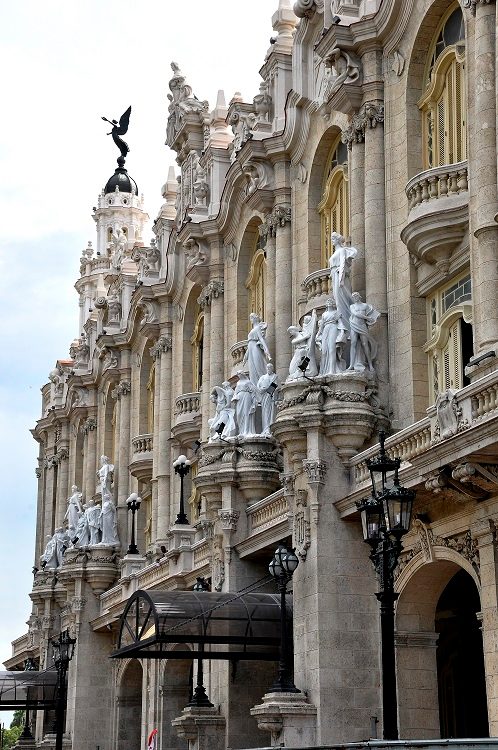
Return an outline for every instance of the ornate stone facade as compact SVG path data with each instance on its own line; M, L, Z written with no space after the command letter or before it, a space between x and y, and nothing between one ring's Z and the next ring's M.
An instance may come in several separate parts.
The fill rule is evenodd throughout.
M496 168L496 3L470 0L463 3L350 0L280 0L272 18L274 38L261 68L261 89L246 103L237 93L227 106L222 91L214 107L196 96L176 62L168 83L167 144L175 151L180 174L171 169L162 191L164 200L148 246L141 239L147 217L136 193L101 192L96 209L97 243L83 250L77 289L81 320L68 359L58 360L42 390L42 415L33 432L39 444L36 560L28 634L15 641L9 668L19 668L28 654L49 667L50 639L64 627L77 636L77 656L70 670L67 736L72 749L100 746L115 750L146 746L145 727L159 727L160 747L177 747L176 731L193 744L208 735L213 748L268 746L268 742L329 746L364 740L381 710L377 584L362 537L356 502L372 492L367 461L377 453L377 430L387 430L386 451L400 458L400 482L417 490L413 519L395 575L400 737L409 740L498 734L498 582L496 577L498 500L498 184ZM188 712L190 659L110 661L126 600L138 589L186 591L200 578L221 595L269 589L268 562L283 539L300 559L292 584L295 682L306 695L287 700L263 696L273 682L273 668L262 661L204 664L204 683L217 711ZM75 485L84 512L98 516L101 500L115 505L115 544L79 544L64 531L68 498ZM180 485L172 464L180 453L192 464L183 486L187 523L178 522ZM449 687L447 675L464 668L449 647L460 638L472 651L472 680L461 670ZM127 499L140 496L136 538L139 554L126 554L129 530ZM36 735L40 748L51 727L39 711ZM454 705L473 705L462 726Z

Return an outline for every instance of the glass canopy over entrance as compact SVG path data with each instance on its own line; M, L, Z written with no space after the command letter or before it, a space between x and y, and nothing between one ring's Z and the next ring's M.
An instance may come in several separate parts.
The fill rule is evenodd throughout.
M187 591L147 591L139 590L131 596L122 615L117 650L111 655L116 658L126 658L227 659L278 660L280 640L280 598L278 594L262 593L249 593L239 594ZM289 622L292 616L291 596L287 596L287 613Z
M37 709L54 708L56 704L57 682L57 672L53 670L46 671L0 671L0 710L14 710L27 707Z

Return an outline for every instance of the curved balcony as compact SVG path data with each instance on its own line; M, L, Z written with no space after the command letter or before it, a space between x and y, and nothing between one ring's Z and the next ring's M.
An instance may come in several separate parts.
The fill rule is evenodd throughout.
M230 352L232 360L231 375L235 375L241 368L244 357L247 350L247 340L243 340L235 343L230 349Z
M310 274L305 278L301 285L303 294L300 300L300 311L301 317L316 308L324 307L326 299L330 296L331 290L330 269L321 269Z
M132 459L129 466L130 473L136 478L142 481L149 479L152 475L153 453L153 434L142 434L132 438Z
M175 400L175 405L174 422L172 428L173 435L182 441L195 440L199 435L201 420L201 404L200 402L201 396L200 392L193 392L180 395Z
M416 262L442 267L443 272L446 272L452 254L460 245L468 226L468 169L466 161L455 164L438 167L417 174L407 184L405 190L408 200L408 217L406 225L400 235Z

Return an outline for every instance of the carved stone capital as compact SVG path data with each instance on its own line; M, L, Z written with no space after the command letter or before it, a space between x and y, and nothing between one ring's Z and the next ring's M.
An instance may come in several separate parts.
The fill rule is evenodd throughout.
M354 143L363 143L365 139L365 134L366 130L375 128L380 124L384 124L384 104L380 101L371 101L364 104L357 113L353 115L350 125L341 133L341 140L351 148Z
M327 465L324 461L317 459L311 460L307 459L303 461L303 467L307 474L309 483L311 484L315 483L322 484L325 482L325 477L327 469Z
M285 496L293 495L294 493L295 477L295 473L281 473L279 477L284 491Z
M111 395L114 399L121 399L121 397L128 395L131 391L131 382L123 380L119 382L116 387L112 390Z
M201 308L204 308L211 305L213 299L216 299L224 293L224 281L220 279L211 280L203 289L197 300L197 302Z
M484 519L480 519L472 523L470 531L473 540L478 543L479 547L483 547L494 543L496 539L496 529L495 524L491 518L485 518Z
M86 435L87 434L92 431L97 429L97 421L94 417L90 417L85 420L85 422L83 426L83 431Z
M222 530L231 532L235 531L237 527L237 523L240 516L240 512L233 509L222 509L218 510L218 514Z
M476 10L478 5L482 5L493 4L496 0L463 0L463 7L469 9L474 17L476 14Z
M153 346L149 350L151 356L155 359L160 359L161 355L166 352L172 350L172 338L168 336L161 336Z

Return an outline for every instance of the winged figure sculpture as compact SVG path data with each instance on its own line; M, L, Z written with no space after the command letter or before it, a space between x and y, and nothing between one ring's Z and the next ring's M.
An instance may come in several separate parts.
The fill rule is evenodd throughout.
M122 135L126 134L128 130L131 111L131 105L122 115L118 121L114 119L110 120L103 116L102 119L112 125L112 129L108 135L111 135L120 152L123 163L130 149L128 145L121 137Z

